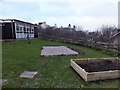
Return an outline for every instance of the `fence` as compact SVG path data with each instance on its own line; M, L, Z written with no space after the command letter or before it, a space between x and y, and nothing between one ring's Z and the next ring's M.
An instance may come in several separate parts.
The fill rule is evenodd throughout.
M110 53L111 53L115 54L120 55L119 46L120 45L116 45L112 43L109 43L97 42L84 39L78 39L80 40L76 39L62 38L53 36L49 36L45 35L43 37L43 35L39 38L43 38L51 41L57 41L61 42L74 44L79 45L90 47L96 49L98 49L106 51Z

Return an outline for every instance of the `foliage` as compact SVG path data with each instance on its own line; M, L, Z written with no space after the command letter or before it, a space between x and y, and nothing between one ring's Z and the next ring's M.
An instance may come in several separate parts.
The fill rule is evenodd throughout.
M69 23L68 27L64 27L63 29L63 27L59 28L50 27L44 30L45 29L39 29L40 34L41 33L39 37L43 37L47 35L53 37L53 36L57 38L57 37L62 38L72 39L77 40L89 40L97 42L102 42L106 43L109 42L110 38L117 33L118 30L117 29L115 26L104 25L99 28L98 30L91 32L89 32L85 30L83 30L83 28L79 26L77 28L74 24L72 29L71 27L70 29L71 25Z

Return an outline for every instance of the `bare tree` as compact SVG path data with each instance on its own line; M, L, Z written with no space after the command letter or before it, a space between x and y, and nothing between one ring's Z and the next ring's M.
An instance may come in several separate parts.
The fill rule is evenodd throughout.
M103 42L108 42L111 37L116 33L117 33L117 28L114 26L106 25L102 25L99 30L100 30L101 34L102 43Z

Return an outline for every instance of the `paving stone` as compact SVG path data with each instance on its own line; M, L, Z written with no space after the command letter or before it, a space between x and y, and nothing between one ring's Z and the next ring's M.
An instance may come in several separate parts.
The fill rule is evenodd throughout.
M19 76L22 78L26 78L31 79L38 73L35 71L25 71Z
M41 55L46 56L60 55L78 55L79 53L73 50L72 50L65 46L44 46L41 52Z
M0 86L3 86L7 81L8 80L4 80L0 79Z

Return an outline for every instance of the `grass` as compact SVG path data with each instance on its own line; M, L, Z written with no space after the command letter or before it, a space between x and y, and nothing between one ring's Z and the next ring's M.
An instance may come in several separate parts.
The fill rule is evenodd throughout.
M2 54L3 58L2 63L3 67L2 69L3 71L2 76L3 74L3 79L7 79L8 81L8 83L2 87L7 88L82 88L118 88L119 80L107 80L99 82L93 82L87 83L71 68L70 67L70 59L85 58L96 58L107 57L111 57L111 56L106 54L106 53L99 51L101 50L96 50L85 47L69 44L62 43L58 42L54 42L38 39L34 39L29 46L27 42L28 41L23 41L7 42L3 42L3 45L2 50L3 50ZM78 49L86 53L85 55L81 56L60 56L42 57L40 56L40 52L43 46L45 46L46 45L61 45L68 46L72 48ZM19 75L25 70L37 70L38 72L38 74L32 79L24 79L19 77Z

